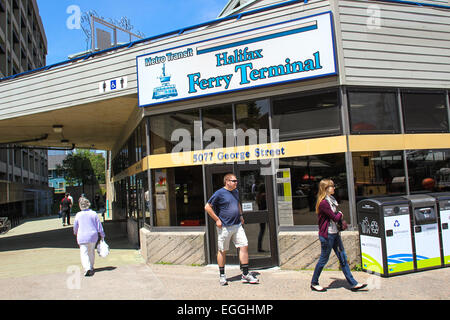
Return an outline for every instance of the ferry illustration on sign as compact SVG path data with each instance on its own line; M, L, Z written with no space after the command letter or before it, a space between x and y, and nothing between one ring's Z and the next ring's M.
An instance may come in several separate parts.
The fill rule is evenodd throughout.
M167 99L169 98L178 96L178 93L175 85L171 84L170 85L171 76L165 74L165 64L163 64L162 73L162 74L159 78L162 86L154 88L153 93L153 99Z

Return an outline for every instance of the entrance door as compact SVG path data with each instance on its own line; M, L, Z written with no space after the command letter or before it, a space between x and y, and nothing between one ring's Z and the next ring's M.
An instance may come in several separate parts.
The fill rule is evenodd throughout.
M224 186L223 179L224 175L231 172L234 173L238 180L238 187L243 214L244 222L244 227L249 243L249 266L253 268L270 267L278 265L278 253L276 237L276 230L274 210L272 176L268 175L261 175L260 166L256 165L216 165L206 167L206 178L207 196L209 200L213 193ZM209 216L208 221L209 246L212 263L217 263L217 234L215 222ZM233 244L230 244L230 249L227 253L226 264L239 264L239 260L238 249L235 250Z

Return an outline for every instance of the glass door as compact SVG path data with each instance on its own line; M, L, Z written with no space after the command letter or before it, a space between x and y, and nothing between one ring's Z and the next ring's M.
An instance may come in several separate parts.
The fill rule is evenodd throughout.
M244 227L249 243L249 264L251 268L269 267L278 265L278 254L276 236L276 228L274 210L272 176L265 175L261 175L261 166L257 165L239 165L224 165L210 166L206 167L206 176L207 198L209 199L213 193L224 186L223 179L224 175L231 172L235 174L238 180L238 187L243 214L244 222ZM217 235L215 222L210 218L208 218L208 226L210 254L212 263L217 263ZM239 252L231 243L229 252L228 250L226 260L227 264L239 264Z

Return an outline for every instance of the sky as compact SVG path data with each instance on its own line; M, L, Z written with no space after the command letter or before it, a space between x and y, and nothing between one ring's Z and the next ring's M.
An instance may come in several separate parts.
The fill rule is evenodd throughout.
M229 0L134 0L130 1L108 0L37 0L39 10L43 23L48 43L47 65L49 65L68 60L67 56L87 50L86 36L80 26L78 12L86 12L95 10L99 16L104 17L107 22L109 18L119 20L124 16L130 19L131 23L134 27L133 32L139 31L147 37L153 36L216 19Z

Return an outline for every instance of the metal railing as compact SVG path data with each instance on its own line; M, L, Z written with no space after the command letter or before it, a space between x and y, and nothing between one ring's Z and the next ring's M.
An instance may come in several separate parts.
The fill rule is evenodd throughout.
M11 221L7 218L9 217L0 217L0 235L3 234L7 233L12 227Z

